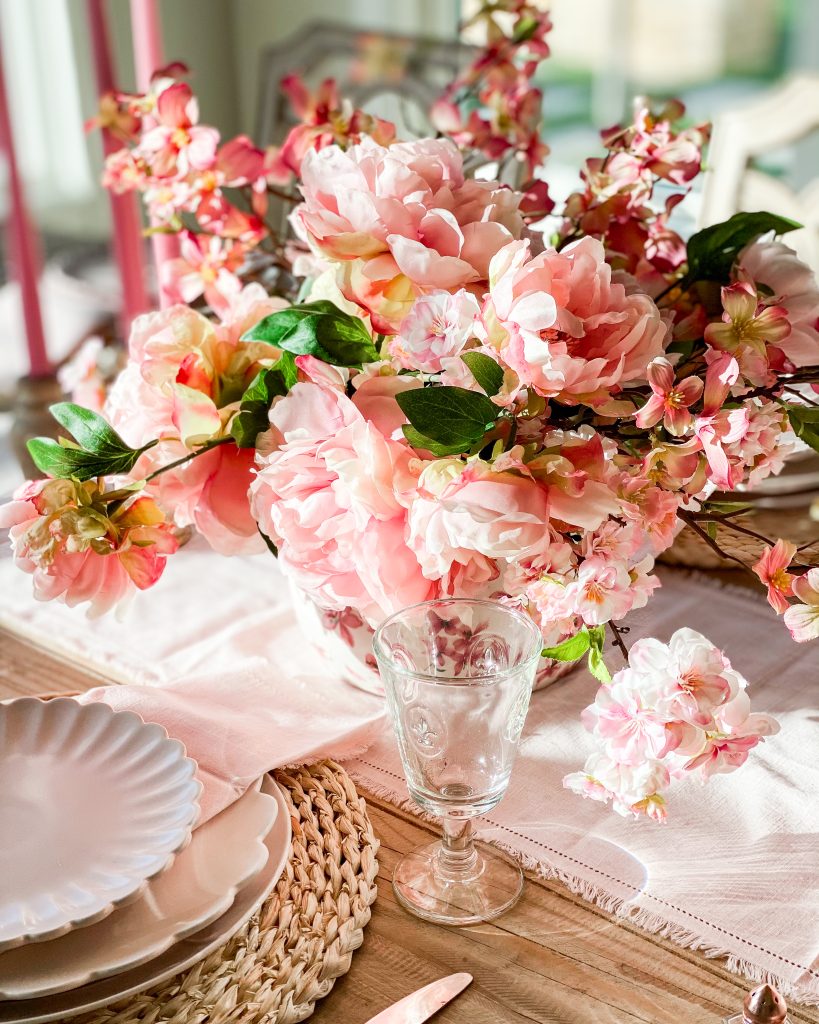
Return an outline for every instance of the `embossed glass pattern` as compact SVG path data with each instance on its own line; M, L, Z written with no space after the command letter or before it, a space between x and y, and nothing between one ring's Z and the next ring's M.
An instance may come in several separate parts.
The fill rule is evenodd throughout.
M493 809L507 788L527 709L541 648L540 632L527 616L498 602L451 599L424 603L407 609L386 620L375 634L374 646L411 796L426 810L443 818L443 839L402 859L395 869L394 884L400 902L420 916L443 923L465 924L498 916L517 899L523 882L519 867L501 853L473 842L472 819Z

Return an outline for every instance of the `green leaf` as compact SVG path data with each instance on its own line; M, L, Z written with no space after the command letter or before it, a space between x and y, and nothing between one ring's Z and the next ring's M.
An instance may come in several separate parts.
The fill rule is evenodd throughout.
M468 451L490 429L501 410L484 395L458 387L433 386L404 391L396 395L396 400L412 426L419 434L433 442L448 449L450 454Z
M74 440L62 437L57 440L50 438L33 438L26 445L35 464L43 473L56 478L74 477L81 481L101 476L128 473L143 453L159 442L153 441L138 449L131 449L103 417L92 411L72 403L58 403L50 407L50 412L58 423L73 436Z
M143 452L157 443L156 440L138 451L129 448L116 455L97 454L75 447L65 447L53 439L40 437L29 440L26 446L37 468L46 475L58 478L76 477L80 482L102 476L129 473Z
M286 395L297 379L297 370L294 356L288 352L283 352L281 357L271 366L260 370L243 394L240 404L240 410L231 423L231 436L236 440L238 447L254 447L257 435L269 427L268 411L274 397Z
M461 359L466 365L479 385L490 398L498 393L503 385L504 374L503 370L497 362L489 356L483 353L475 351L471 351L461 355Z
M538 19L531 17L521 17L515 27L512 40L513 45L518 45L529 40L534 34L538 26Z
M356 366L377 360L378 352L361 318L344 312L327 299L298 305L270 314L243 335L241 340L266 342L295 355L311 355L335 366Z
M268 536L257 525L257 529L265 544L274 557L278 557L278 548Z
M103 417L88 409L72 403L63 402L52 405L49 410L54 419L73 437L80 447L89 452L101 454L109 454L129 452L133 451Z
M577 660L589 650L591 642L589 631L585 626L579 632L553 647L543 649L542 656L557 661L565 662Z
M592 675L602 683L607 684L611 682L611 675L604 661L603 652L606 635L606 625L599 625L588 629L589 638L588 668Z
M605 663L602 652L595 647L590 647L588 657L588 667L591 674L599 681L604 684L611 683L611 675Z
M740 251L755 238L770 231L780 235L802 227L799 223L787 218L764 212L749 213L743 212L734 215L726 221L703 229L690 237L687 247L688 259L688 269L685 280L689 284L701 280L710 280L725 283L729 282L731 269Z
M798 406L787 406L787 413L793 431L801 440L819 453L819 408L809 408Z
M417 450L427 450L438 457L453 455L462 453L464 449L462 445L449 446L441 444L430 438L420 433L410 425L406 424L401 427L405 437L413 448Z

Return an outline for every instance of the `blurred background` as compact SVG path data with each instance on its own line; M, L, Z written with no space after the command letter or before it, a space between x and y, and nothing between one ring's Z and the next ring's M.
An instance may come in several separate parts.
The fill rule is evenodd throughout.
M598 131L627 117L634 95L683 98L692 122L712 119L762 103L757 118L766 125L795 121L786 145L775 137L764 153L739 154L741 163L761 168L766 178L758 203L809 220L815 206L810 184L819 174L819 144L810 129L819 123L819 0L627 0L549 0L554 24L551 58L541 64L537 82L544 92L544 133L552 151L543 173L558 203L576 187L582 161L599 151ZM191 69L203 121L217 126L224 137L245 131L260 145L282 140L289 117L277 85L284 73L301 71L311 85L333 74L364 108L398 122L404 135L425 132L424 97L435 95L468 58L471 38L459 39L458 24L471 13L471 0L196 0L160 0L165 59L184 61ZM118 308L117 279L108 257L111 229L108 197L99 183L103 157L99 133L85 134L82 123L95 112L97 101L85 0L0 0L0 35L14 139L27 200L42 239L46 262L41 291L49 353L61 360ZM16 379L27 370L24 332L16 287L0 277L0 329L5 357L0 368L0 430ZM129 0L106 0L119 85L126 91L135 88ZM717 204L733 206L717 216L702 210L702 196L695 192L684 205L682 234L710 218L721 219L740 207L756 209L754 192L716 190ZM764 104L787 80L815 73L814 93L801 94L782 116ZM5 225L8 209L7 169L0 165L0 221ZM810 259L812 241L804 239L804 251Z

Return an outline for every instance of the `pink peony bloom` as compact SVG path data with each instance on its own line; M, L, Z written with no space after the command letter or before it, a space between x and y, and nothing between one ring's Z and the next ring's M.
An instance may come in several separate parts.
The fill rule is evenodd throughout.
M143 135L138 151L150 163L152 175L158 178L183 176L192 170L202 170L211 166L215 159L220 134L215 128L198 125L198 104L189 86L182 82L176 82L159 92L156 103L157 125Z
M43 479L24 483L16 492L12 500L0 507L0 528L8 528L17 566L33 575L34 595L40 601L59 599L72 606L87 602L89 616L96 617L128 599L136 589L147 589L157 582L164 569L167 555L176 551L178 544L164 515L152 498L126 491L104 493L102 486L92 481L81 483L73 480ZM120 506L112 514L108 507L113 500Z
M476 458L466 463L456 458L438 460L427 465L420 476L417 495L410 504L408 545L415 553L425 575L431 579L441 579L456 565L468 566L476 561L484 565L484 559L501 560L525 560L542 554L548 549L551 539L547 490L530 477L512 472L498 472L490 464Z
M382 147L367 139L345 151L334 145L305 155L301 168L304 199L293 218L314 249L327 259L342 262L342 291L369 310L377 330L392 335L409 311L415 297L429 291L454 290L486 280L490 259L500 246L520 235L519 195L496 183L465 179L460 154L451 141L428 139Z
M787 597L791 595L793 576L787 571L797 551L796 545L780 538L773 547L766 547L762 555L752 569L767 588L767 598L770 605L779 615L789 609Z
M401 427L408 422L395 397L402 392L416 389L423 386L422 381L411 375L382 375L373 376L361 382L352 399L353 403L366 419L372 423L385 436L402 442L404 437Z
M444 369L445 361L460 355L474 334L474 325L479 313L479 306L474 296L462 289L455 293L439 292L420 297L415 302L409 315L402 321L397 334L391 341L389 347L390 356L400 367L429 374L439 373Z
M675 374L671 363L664 357L658 357L649 364L647 371L648 380L652 393L645 405L635 414L635 421L639 427L646 428L654 426L662 420L664 427L673 435L681 435L687 432L694 420L688 408L698 401L703 391L703 383L699 378L690 376L679 382L675 382Z
M383 436L343 393L311 383L297 383L287 396L274 403L270 413L271 431L259 446L258 473L251 487L251 509L263 532L279 547L279 561L284 571L321 606L337 610L351 606L374 625L391 612L428 598L432 590L407 542L407 514L403 498L415 485L411 451Z
M283 299L270 299L259 285L249 285L235 297L222 322L215 324L187 306L176 306L135 319L129 343L129 363L111 390L105 410L112 423L134 448L158 438L161 443L144 454L134 471L145 475L190 453L192 445L224 437L242 392L258 371L261 360L274 361L279 351L266 344L240 343L241 334L265 316L284 306ZM195 525L215 550L228 554L263 550L250 510L247 497L253 466L253 450L224 445L158 477L155 486L159 502L172 511L177 526Z
M629 293L623 284L614 283L601 242L586 237L558 252L552 249L530 258L528 242L509 243L494 256L490 269L490 305L483 315L488 337L523 383L542 395L570 404L581 402L592 405L605 403L623 383L646 380L648 363L663 353L669 327L652 300L642 292Z
M794 640L801 642L819 638L819 568L812 568L804 575L794 578L791 585L793 594L800 603L792 605L784 612L784 621Z

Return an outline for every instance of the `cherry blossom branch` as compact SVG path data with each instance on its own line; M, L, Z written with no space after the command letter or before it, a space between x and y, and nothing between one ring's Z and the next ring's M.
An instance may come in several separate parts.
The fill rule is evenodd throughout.
M748 572L752 572L751 568L743 561L737 557L723 550L717 542L699 525L697 520L693 514L679 508L677 513L680 519L702 539L720 558L733 561L742 567L742 569Z
M625 660L628 661L629 653L627 648L623 640L623 634L626 630L617 626L613 620L609 620L608 625L611 631L614 642L621 652Z

